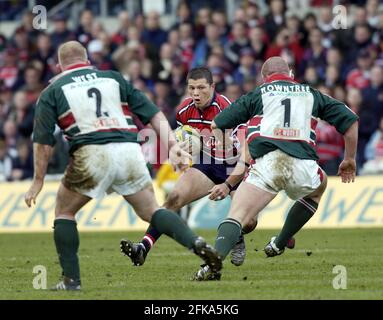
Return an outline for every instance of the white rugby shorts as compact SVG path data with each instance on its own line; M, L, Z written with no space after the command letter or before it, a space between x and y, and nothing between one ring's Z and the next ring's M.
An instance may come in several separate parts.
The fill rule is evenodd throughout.
M128 195L135 194L153 183L139 144L131 142L124 142L122 143L112 143L97 145L85 145L81 147L74 152L66 169L63 180L63 184L69 189L92 198L101 198L106 194L115 192L121 195Z
M271 193L276 194L280 191L284 190L290 199L296 200L306 196L316 190L320 185L323 178L323 172L316 161L312 160L295 158L285 153L278 149L256 159L255 163L250 168L248 175L245 180L246 182L254 185L261 189Z

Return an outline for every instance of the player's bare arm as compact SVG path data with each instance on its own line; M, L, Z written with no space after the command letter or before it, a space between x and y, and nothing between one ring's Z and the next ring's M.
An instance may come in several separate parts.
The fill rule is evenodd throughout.
M250 153L249 152L247 143L244 143L242 147L241 154L241 156L234 169L232 173L228 178L226 181L232 186L233 186L241 182L248 169L250 165L251 159Z
M250 165L251 158L246 141L245 140L242 144L241 152L241 156L231 174L224 183L216 185L209 191L210 193L209 199L214 201L223 199L232 192L232 188L241 182L246 172Z
M339 166L338 175L340 175L343 183L347 183L354 182L355 178L356 170L356 160L355 162L356 155L358 136L358 122L354 122L349 129L345 132L344 136L345 146L345 150L344 159Z
M169 159L173 166L178 166L179 169L182 170L186 169L191 158L190 154L183 150L177 142L173 132L170 127L168 122L165 116L162 112L159 112L154 115L150 121L150 123L155 131L157 135L159 135L161 141L163 145L169 145Z
M34 205L36 203L36 199L41 190L43 186L44 180L46 173L49 160L52 154L53 146L36 143L35 142L33 146L34 162L34 176L32 184L28 191L25 195L25 201L28 207L31 207L32 201Z

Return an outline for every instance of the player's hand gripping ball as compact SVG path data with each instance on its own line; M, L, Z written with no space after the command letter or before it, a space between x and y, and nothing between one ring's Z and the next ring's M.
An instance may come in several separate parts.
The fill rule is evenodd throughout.
M184 125L179 127L175 130L175 134L177 142L179 143L181 148L185 151L194 156L198 155L201 149L201 138L199 132L195 129L188 125Z

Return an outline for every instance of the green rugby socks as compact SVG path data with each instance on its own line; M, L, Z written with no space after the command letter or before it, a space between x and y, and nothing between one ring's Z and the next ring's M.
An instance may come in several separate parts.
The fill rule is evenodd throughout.
M219 225L218 229L218 233L215 244L215 248L218 252L223 261L226 256L227 256L234 245L238 242L241 235L242 227L240 223L236 220L231 218L227 218Z
M80 281L80 272L78 255L77 254L79 246L79 236L77 228L77 224L75 220L59 219L54 220L54 239L56 247L57 252L59 257L60 264L63 270L63 275L67 277L76 281Z
M186 224L178 214L169 210L165 209L159 209L153 214L151 222L151 226L155 229L161 234L163 233L167 235L175 240L182 245L192 250L192 248L197 237L193 232Z
M316 211L318 207L318 203L313 200L309 198L301 198L295 202L289 211L286 220L280 233L275 240L275 245L281 250L285 248L289 239L293 237L293 235L299 231L313 215Z

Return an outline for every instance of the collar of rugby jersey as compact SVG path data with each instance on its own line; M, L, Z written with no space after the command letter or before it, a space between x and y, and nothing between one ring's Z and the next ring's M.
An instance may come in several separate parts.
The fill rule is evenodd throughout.
M217 94L215 90L212 97L212 98L210 102L209 106L212 106L215 101L216 103L216 100Z
M63 76L71 72L83 69L96 69L96 68L88 63L81 63L77 64L71 65L50 80L49 81L50 84L57 80Z
M92 66L88 63L76 63L78 64L74 64L70 65L63 70L64 71L80 68L85 67L90 67Z
M264 83L269 83L275 81L287 81L295 83L298 83L293 78L285 74L280 73L276 73L269 76L265 79Z

